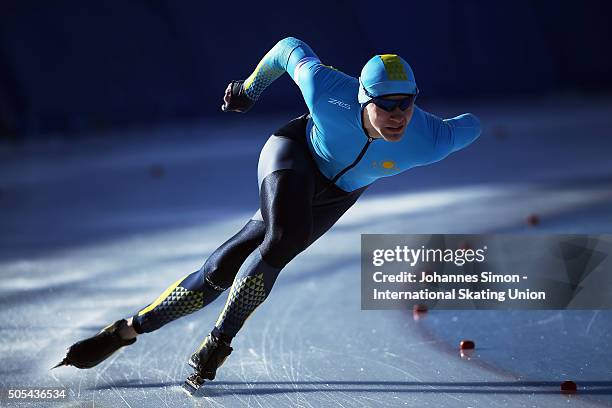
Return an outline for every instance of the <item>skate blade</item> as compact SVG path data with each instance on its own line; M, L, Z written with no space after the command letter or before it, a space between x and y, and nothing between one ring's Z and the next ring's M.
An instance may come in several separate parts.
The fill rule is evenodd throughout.
M50 370L52 370L62 366L66 366L70 364L65 360L67 359L64 359L61 361L56 365L50 368Z
M193 396L195 392L197 392L201 387L204 383L200 384L197 383L188 378L184 383L182 386L183 391L185 391L188 395Z

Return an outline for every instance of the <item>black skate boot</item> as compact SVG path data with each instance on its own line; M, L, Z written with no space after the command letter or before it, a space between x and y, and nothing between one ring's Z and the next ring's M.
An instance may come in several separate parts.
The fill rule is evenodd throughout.
M124 346L133 344L137 338L126 340L120 337L119 330L127 324L126 320L122 319L104 328L96 335L73 344L67 351L66 357L58 364L51 369L66 365L71 365L81 369L94 367L107 358L120 348Z
M213 380L216 375L216 371L223 363L233 350L230 345L212 334L208 334L198 351L194 352L187 363L196 371L188 377L182 388L191 395L197 391L204 383L204 379Z

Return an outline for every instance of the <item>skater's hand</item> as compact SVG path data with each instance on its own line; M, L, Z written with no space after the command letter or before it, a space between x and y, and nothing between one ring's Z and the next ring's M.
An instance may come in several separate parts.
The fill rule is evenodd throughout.
M221 107L222 111L226 112L230 111L243 113L248 111L252 107L255 102L248 97L244 91L243 84L244 81L231 81L226 88L223 100L224 102Z

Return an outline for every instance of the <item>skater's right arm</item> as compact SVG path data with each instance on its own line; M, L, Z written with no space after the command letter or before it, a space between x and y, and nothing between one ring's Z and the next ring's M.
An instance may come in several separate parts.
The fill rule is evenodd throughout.
M255 103L266 88L274 81L287 72L300 88L307 106L311 109L318 95L317 91L327 79L328 73L334 69L328 66L323 65L312 49L305 42L293 37L288 37L281 40L264 56L250 76L245 81L232 81L226 90L223 107L224 111L231 110L245 112Z
M416 115L423 115L427 123L432 142L432 156L428 162L431 163L441 160L450 154L466 147L476 140L481 135L481 124L479 118L469 112L449 119L442 119L434 115L418 109Z

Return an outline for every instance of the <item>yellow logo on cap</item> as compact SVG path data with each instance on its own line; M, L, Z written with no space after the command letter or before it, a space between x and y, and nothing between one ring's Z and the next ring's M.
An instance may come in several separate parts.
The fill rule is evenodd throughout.
M380 56L384 64L386 73L387 73L389 80L408 80L407 74L401 61L399 56L394 54L385 54Z

